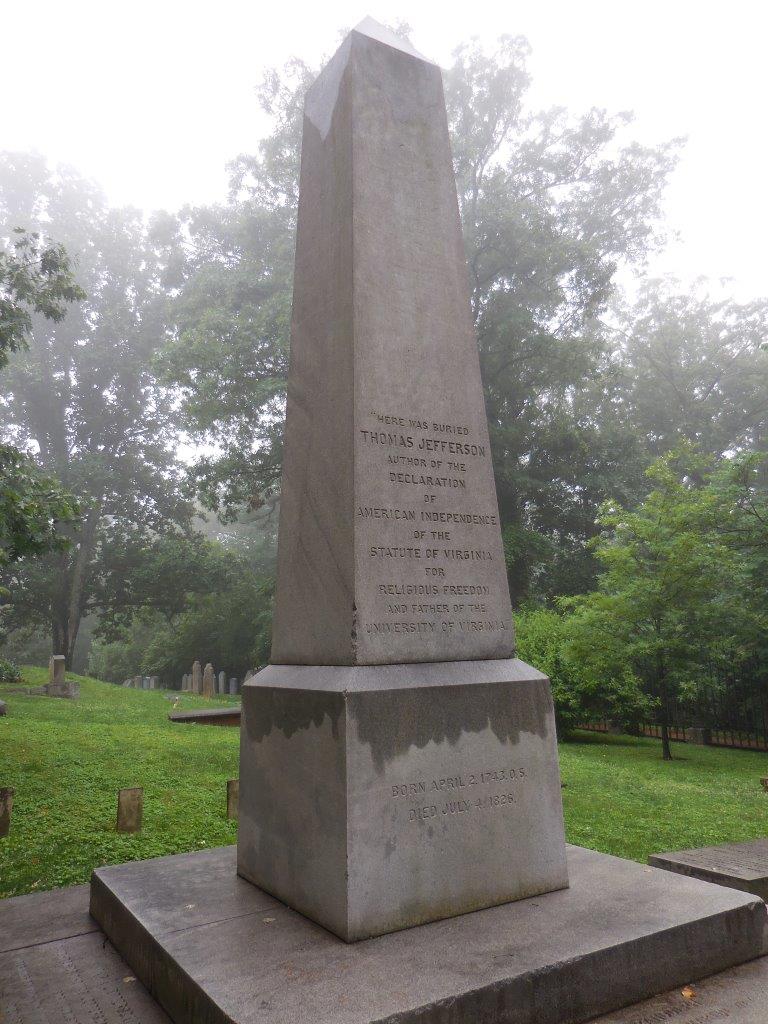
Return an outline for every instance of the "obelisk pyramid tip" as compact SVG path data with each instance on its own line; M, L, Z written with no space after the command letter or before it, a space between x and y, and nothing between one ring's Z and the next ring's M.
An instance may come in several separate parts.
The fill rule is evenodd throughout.
M431 64L435 63L415 49L408 39L398 35L388 28L367 15L352 31L366 36L381 43L400 50L423 61Z

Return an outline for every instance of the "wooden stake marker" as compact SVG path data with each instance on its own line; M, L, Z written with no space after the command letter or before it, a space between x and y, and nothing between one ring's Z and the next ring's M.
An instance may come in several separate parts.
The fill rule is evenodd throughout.
M10 831L11 815L13 803L14 789L10 787L0 788L0 838L8 836Z
M141 831L143 814L143 788L139 787L122 789L118 791L117 832L134 833Z
M238 818L239 792L239 779L227 780L227 818L237 820Z

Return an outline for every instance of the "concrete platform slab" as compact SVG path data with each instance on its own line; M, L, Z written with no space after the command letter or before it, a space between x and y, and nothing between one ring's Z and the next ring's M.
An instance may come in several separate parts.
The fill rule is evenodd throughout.
M649 863L653 866L754 894L768 901L768 838L760 838L755 840L738 843L729 843L674 852L656 854L649 857Z
M205 709L199 709L171 712L168 716L169 720L175 723L188 724L197 724L239 727L241 722L241 706L232 707Z
M591 1024L716 1024L721 1021L727 1024L764 1024L768 1018L768 957L763 957L711 977L683 989L679 988L634 1005L598 1018Z
M298 1024L396 1024L573 1024L691 982L760 955L765 949L766 909L762 901L731 890L571 846L568 851L571 888L349 945L236 876L234 847L98 869L92 880L91 911L113 943L177 1024Z
M88 912L89 885L82 885L0 900L0 952L6 952L44 942L67 938L98 931L98 926Z
M0 900L0 1020L5 1024L169 1024L169 1019L108 941L88 913L89 886L77 886L72 888Z

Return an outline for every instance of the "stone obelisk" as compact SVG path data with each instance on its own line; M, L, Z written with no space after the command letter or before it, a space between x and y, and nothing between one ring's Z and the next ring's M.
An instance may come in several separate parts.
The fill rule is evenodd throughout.
M238 873L349 941L561 888L567 879L553 711L547 678L515 658L512 619L440 70L404 41L368 19L350 34L308 92L305 107L272 665L243 686Z

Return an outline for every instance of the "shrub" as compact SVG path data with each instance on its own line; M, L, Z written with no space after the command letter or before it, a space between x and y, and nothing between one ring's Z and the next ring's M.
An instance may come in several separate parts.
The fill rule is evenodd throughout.
M21 682L21 673L17 665L13 662L4 658L0 658L0 682L5 683L16 683Z

